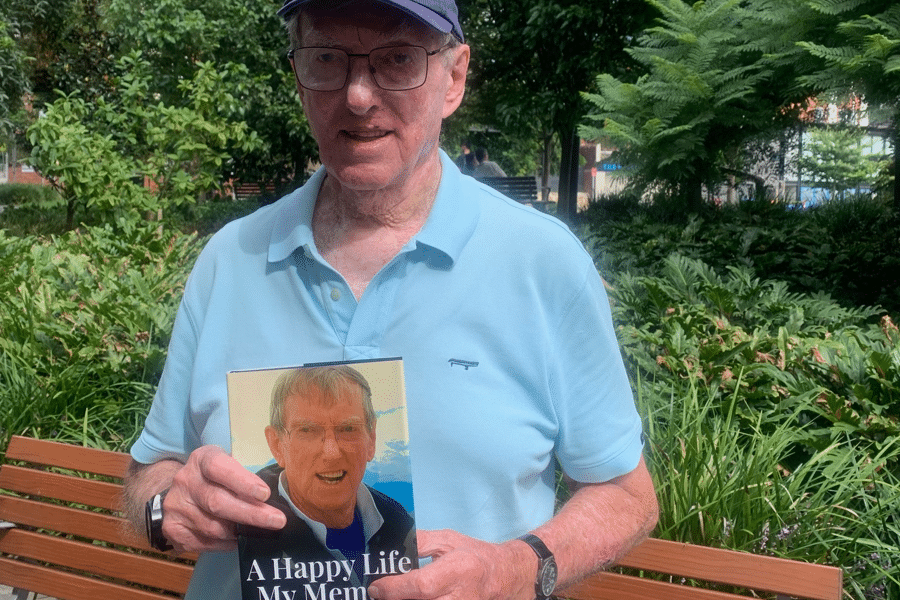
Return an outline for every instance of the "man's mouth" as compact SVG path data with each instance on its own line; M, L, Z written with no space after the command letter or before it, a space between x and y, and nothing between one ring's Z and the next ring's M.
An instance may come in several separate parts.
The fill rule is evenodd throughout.
M378 130L373 130L369 131L365 130L356 130L352 131L348 130L343 130L341 133L352 140L364 142L377 140L388 135L388 131Z
M319 480L327 484L337 484L341 482L348 472L344 470L330 472L318 473L317 472L316 476Z

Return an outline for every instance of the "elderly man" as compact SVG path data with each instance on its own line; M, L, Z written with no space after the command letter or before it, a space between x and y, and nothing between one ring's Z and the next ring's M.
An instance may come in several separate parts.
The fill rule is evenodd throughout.
M285 524L284 514L266 504L270 487L231 459L225 372L289 364L400 356L404 358L419 554L434 559L422 568L377 580L368 588L371 597L387 600L442 598L545 598L555 589L612 563L653 528L657 509L653 486L641 456L641 427L621 358L604 289L590 256L562 223L508 199L462 174L438 146L442 119L454 112L462 100L469 58L453 0L288 0L281 12L289 21L293 64L304 111L317 142L323 167L298 191L222 229L208 244L190 276L173 332L167 363L143 433L132 449L134 462L126 485L131 514L157 546L201 553L187 598L238 598L235 523L278 529ZM572 480L572 498L554 515L556 465Z
M417 561L412 518L398 502L362 483L367 464L375 455L376 421L369 384L359 372L348 366L335 365L286 370L273 387L269 426L265 430L267 443L277 464L256 472L270 488L268 503L285 513L287 526L277 530L246 527L239 539L245 597L258 595L258 584L264 569L271 569L272 560L287 556L296 561L328 563L335 561L352 566L336 585L356 587L364 586L385 573L367 568L366 554L375 562L382 556L392 556L400 565L395 571L408 571ZM280 588L301 589L311 579L299 577L280 582Z

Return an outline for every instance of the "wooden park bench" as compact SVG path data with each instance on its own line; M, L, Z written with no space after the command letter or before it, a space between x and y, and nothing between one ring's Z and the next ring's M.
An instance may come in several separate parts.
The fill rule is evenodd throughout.
M128 454L93 449L22 437L13 437L8 447L5 461L0 470L0 513L0 535L0 583L14 588L14 598L26 599L26 590L64 600L167 600L183 596L193 569L193 561L173 558L152 550L143 539L135 539L127 534L124 519L119 515L121 481L130 460Z
M12 586L17 598L25 598L24 589L63 600L161 600L182 596L186 588L194 563L152 551L143 540L135 540L124 534L124 521L117 513L122 478L129 460L128 454L79 447L53 442L13 436L0 474L0 520L10 526L0 530L0 584ZM580 600L736 600L749 598L802 598L812 600L841 600L842 572L839 568L650 538L627 555L616 570L597 574L556 594L561 598ZM706 587L692 587L695 582Z
M547 207L551 203L538 200L538 191L536 178L532 176L518 176L516 177L477 177L477 180L491 187L512 199L525 204L529 204L545 212Z

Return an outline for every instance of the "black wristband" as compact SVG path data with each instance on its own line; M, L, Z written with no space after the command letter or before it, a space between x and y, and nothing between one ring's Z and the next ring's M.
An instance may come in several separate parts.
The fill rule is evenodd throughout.
M163 533L162 528L164 516L163 507L163 502L169 490L167 489L162 492L153 496L146 504L145 515L146 530L148 541L151 547L162 552L170 550L174 548L168 541Z

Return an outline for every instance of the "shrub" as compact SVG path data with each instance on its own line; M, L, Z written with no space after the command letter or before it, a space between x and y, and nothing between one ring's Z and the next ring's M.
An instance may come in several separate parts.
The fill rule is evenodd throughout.
M51 188L45 186L26 184L0 184L0 206L4 206L7 210L12 207L19 207L38 204L48 201L53 192Z
M829 203L808 211L792 210L785 204L753 201L692 214L664 212L662 207L621 200L594 202L582 216L589 233L588 242L603 273L614 281L618 273L654 274L664 259L674 253L701 260L723 275L729 265L747 267L759 279L784 281L791 291L801 293L827 293L844 306L881 306L887 313L900 314L900 237L896 236L900 225L886 200L854 196L846 201Z
M661 503L659 537L840 565L846 568L846 591L853 598L887 598L900 589L895 558L900 555L900 526L895 508L900 499L900 331L887 316L873 324L877 309L843 307L824 294L807 295L790 292L784 282L756 279L748 267L728 266L722 276L704 262L675 254L665 259L654 275L619 274L611 294L619 336L646 423L648 461Z
M11 237L0 231L0 295L5 299L0 312L0 436L3 448L10 435L16 433L77 442L100 447L127 448L141 427L164 361L170 329L188 271L200 249L201 241L195 236L142 226L126 236L107 227L96 227L47 239Z

